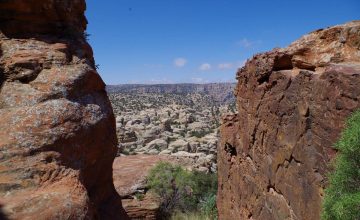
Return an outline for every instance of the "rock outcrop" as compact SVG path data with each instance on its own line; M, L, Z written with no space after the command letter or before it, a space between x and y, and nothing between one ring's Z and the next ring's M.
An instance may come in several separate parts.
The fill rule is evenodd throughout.
M120 197L114 188L112 174L112 165L117 149L117 142L114 116L105 89L105 85L96 71L91 48L85 40L84 31L87 23L84 16L85 0L8 0L0 2L0 172L0 218L19 219L126 219Z
M113 166L114 172L114 184L117 191L121 195L124 209L131 219L141 219L154 220L156 219L161 202L160 198L146 189L146 178L151 168L153 168L159 161L171 161L169 157L165 155L161 156L157 155L134 155L132 156L117 157L114 162Z
M336 152L333 147L344 125L345 118L360 106L360 21L353 21L346 24L316 31L304 36L287 47L256 55L245 64L237 73L238 82L235 93L237 98L238 114L225 116L221 131L221 143L218 150L218 171L219 177L218 206L220 219L300 219L313 220L320 219L321 206L323 191L327 183L328 162L335 156Z

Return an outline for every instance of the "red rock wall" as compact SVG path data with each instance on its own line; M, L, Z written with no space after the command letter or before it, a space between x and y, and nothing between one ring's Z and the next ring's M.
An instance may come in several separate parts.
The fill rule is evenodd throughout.
M326 175L329 162L337 152L332 148L344 126L344 119L360 106L360 22L358 21L313 32L292 43L289 47L253 56L237 74L238 83L236 91L238 114L226 117L221 128L221 143L218 150L218 166L219 182L218 201L219 217L226 220L235 219L296 219L313 220L320 219L321 205L324 189L327 183Z
M126 219L119 195L115 191L112 176L112 165L117 149L114 115L105 90L105 84L96 71L91 48L84 39L83 32L86 27L86 20L84 16L85 0L8 0L0 2L0 170L0 218L19 219Z

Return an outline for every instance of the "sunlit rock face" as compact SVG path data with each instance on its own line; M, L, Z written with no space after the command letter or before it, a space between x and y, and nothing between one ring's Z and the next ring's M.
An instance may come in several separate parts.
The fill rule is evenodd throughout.
M86 27L86 20L84 14L85 0L6 0L0 2L0 183L0 218L19 219L122 219L126 218L123 211L120 198L114 188L112 176L112 164L116 153L117 142L115 130L115 121L110 103L107 96L104 83L96 71L91 48L86 41L83 33Z
M344 125L344 120L356 109L360 107L360 21L356 21L313 32L304 36L287 47L256 55L237 73L238 84L236 90L238 114L226 116L221 129L221 143L218 148L218 171L219 177L218 206L220 219L320 219L321 205L324 189L328 183L326 175L329 161L337 154L333 147Z

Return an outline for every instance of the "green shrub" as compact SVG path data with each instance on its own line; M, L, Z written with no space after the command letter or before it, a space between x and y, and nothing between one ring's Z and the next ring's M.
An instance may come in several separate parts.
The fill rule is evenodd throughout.
M210 194L201 201L200 205L200 209L204 216L208 216L211 219L217 219L218 214L216 204L216 194Z
M337 142L336 147L339 151L334 165L334 170L330 175L330 185L325 191L325 197L323 207L322 219L327 220L355 220L360 219L360 111L356 111L347 121L346 126L339 141Z
M209 130L200 131L194 130L196 131L191 131L190 134L190 136L194 136L198 138L201 138L207 135L208 134L209 134L213 131Z
M144 199L145 195L142 193L136 192L138 193L135 193L134 197L138 200L142 201Z
M147 187L159 195L162 200L160 208L160 214L162 218L168 218L175 213L195 213L202 210L209 198L214 199L217 189L217 178L215 174L208 174L195 171L193 172L188 171L177 165L172 165L171 163L163 162L159 162L150 172L147 179ZM212 207L216 209L216 204ZM208 211L204 208L204 210Z
M175 212L171 217L170 219L173 220L214 220L210 217L206 216L203 214L199 212L187 213L179 212Z

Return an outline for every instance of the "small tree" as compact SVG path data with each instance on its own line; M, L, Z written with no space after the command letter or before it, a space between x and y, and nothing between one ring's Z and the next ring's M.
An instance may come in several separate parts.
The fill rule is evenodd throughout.
M217 182L217 178L215 174L208 174L196 171L190 172L177 165L175 165L165 162L161 162L152 168L147 178L147 184L148 188L160 196L162 202L160 209L161 218L166 219L176 212L188 213L200 211L215 220L216 210L209 212L210 206L214 209L216 209L215 203L212 202L216 200ZM210 203L206 200L211 200Z
M360 219L360 111L357 111L347 120L345 129L339 141L337 142L336 147L339 151L334 165L334 170L330 175L330 184L325 193L325 198L324 200L322 218L325 220L356 220Z
M207 216L211 219L217 219L218 215L218 213L216 205L216 194L210 194L202 200L200 204L200 208L202 212L206 216Z

